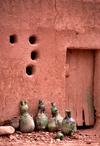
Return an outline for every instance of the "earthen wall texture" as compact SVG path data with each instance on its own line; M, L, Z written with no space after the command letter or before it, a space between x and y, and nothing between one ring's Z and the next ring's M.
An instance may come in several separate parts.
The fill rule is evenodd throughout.
M68 48L74 49L95 50L95 60L94 83L93 82L94 89L93 93L94 107L97 112L98 120L100 117L100 87L99 83L100 77L100 50L99 52L100 46L100 0L11 0L0 0L0 124L4 121L9 120L14 116L20 116L20 111L19 104L21 100L26 100L29 106L29 112L32 113L34 117L37 113L39 99L43 99L46 109L46 113L48 113L51 118L51 102L55 102L55 104L58 108L60 113L64 117L66 108L68 108L66 104L66 52ZM28 66L33 68L33 72L32 75L28 75L25 70ZM37 55L33 60L30 54L35 51ZM30 36L34 37L35 41L31 44L29 41ZM12 36L15 40L10 40Z

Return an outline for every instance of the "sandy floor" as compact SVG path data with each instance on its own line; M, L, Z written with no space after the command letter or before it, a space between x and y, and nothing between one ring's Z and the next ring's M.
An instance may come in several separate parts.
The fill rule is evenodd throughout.
M12 135L1 136L0 139L0 146L20 146L18 145L23 146L24 146L28 145L26 146L39 145L50 145L50 146L54 145L57 146L55 145L72 146L84 146L88 145L93 146L100 146L100 133L99 129L91 128L92 129L88 129L82 130L84 129L77 130L77 132L72 134L69 136L64 136L63 140L56 139L54 138L57 133L60 133L58 132L53 133L45 132L37 132L35 131L31 133L22 133L19 131L17 131Z

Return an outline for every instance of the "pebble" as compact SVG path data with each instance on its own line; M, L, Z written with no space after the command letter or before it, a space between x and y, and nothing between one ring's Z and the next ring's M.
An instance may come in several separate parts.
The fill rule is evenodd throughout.
M17 137L19 137L17 133L16 136Z
M60 139L57 139L55 140L60 141Z
M51 145L53 142L53 140L51 140L50 143Z
M91 144L91 141L86 141L86 144Z
M29 133L26 135L31 135L31 133Z
M23 132L17 131L16 132L16 133L21 135L22 133Z
M15 129L11 126L0 126L0 135L6 135L13 134L15 131Z
M15 140L16 141L17 140L15 136L11 135L9 136L10 140Z
M46 132L47 136L49 133L50 132Z

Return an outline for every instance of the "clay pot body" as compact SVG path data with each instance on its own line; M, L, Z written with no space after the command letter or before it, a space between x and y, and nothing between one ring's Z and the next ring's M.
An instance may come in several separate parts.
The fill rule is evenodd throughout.
M21 101L20 105L22 114L23 115L19 117L19 121L20 129L21 132L27 132L25 133L32 132L35 128L35 124L34 123L33 116L31 115L29 115L28 111L28 107L27 102L23 101Z
M59 115L59 112L55 117L57 121L58 126L58 130L61 130L62 122L63 118Z
M39 100L39 104L38 108L39 112L35 119L35 122L36 130L46 130L47 129L48 121L48 116L49 115L45 114L45 107L42 100Z
M54 132L57 131L58 127L57 121L55 117L53 118L51 118L48 123L48 129L50 132Z
M71 135L69 134L76 132L76 125L75 121L71 116L71 111L70 110L66 110L66 115L62 122L62 126L61 130L63 134L67 135Z
M11 121L10 125L16 129L20 128L19 127L19 117L13 117Z
M54 103L51 103L52 107L51 106L51 111L52 117L55 117L57 121L58 126L58 130L61 130L62 123L63 117L61 117L58 111L57 106L56 108Z
M27 115L20 116L20 123L19 121L20 125L20 131L25 133L32 132L34 130L35 126L33 119L33 116L30 116L29 114Z
M48 115L44 113L39 113L36 117L35 122L36 130L45 130L47 128L48 122Z

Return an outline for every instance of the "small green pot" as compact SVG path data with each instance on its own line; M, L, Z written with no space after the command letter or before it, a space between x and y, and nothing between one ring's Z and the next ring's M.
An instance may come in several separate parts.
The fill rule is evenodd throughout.
M55 139L60 139L61 141L64 137L65 136L61 133L58 133L55 137Z

